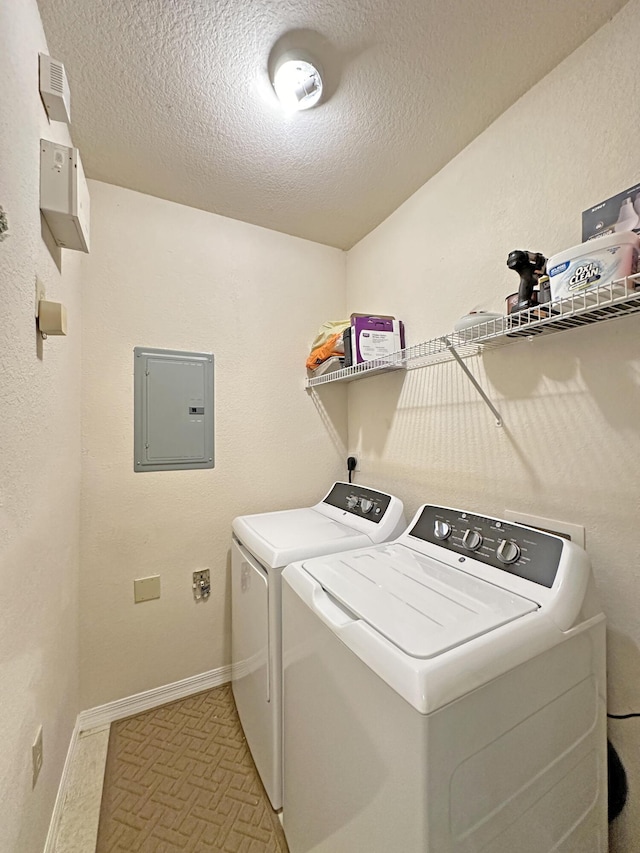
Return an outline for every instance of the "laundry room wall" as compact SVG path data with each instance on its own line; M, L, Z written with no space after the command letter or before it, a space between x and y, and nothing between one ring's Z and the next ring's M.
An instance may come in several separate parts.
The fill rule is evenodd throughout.
M640 712L640 632L637 528L640 506L640 318L630 316L605 324L511 345L467 361L505 419L502 429L454 362L371 378L349 384L349 450L359 457L359 480L400 494L412 514L423 501L468 508L500 516L507 509L582 524L608 622L609 710L615 713ZM504 297L517 290L518 276L506 267L507 254L514 249L538 250L547 256L581 241L581 211L640 181L636 139L639 134L637 45L640 38L640 1L632 0L620 13L512 107L390 217L347 254L348 311L391 314L405 320L408 345L451 331L457 318L474 309L504 312ZM612 852L640 849L640 720L610 721L610 736L626 765L633 797L612 829Z
M91 180L93 215L92 251L83 290L83 498L82 503L81 664L82 704L86 708L230 664L229 579L230 522L237 515L316 503L333 480L343 475L346 450L345 388L320 403L304 390L304 361L320 323L345 315L345 256L342 251ZM209 470L133 473L133 349L136 345L215 353L215 469ZM134 605L133 579L160 574L161 598ZM191 585L192 571L209 567L213 589L208 602L194 602Z
M79 558L80 432L80 320L81 255L55 247L39 211L39 138L70 144L67 126L49 122L38 91L38 53L48 51L35 0L12 0L0 4L0 204L8 216L9 234L0 244L0 582L2 605L0 627L0 851L34 853L42 851L67 750L78 710L78 674L77 587ZM48 299L64 302L68 313L68 335L43 341L37 336L34 313L36 275L44 283ZM43 730L43 763L37 783L32 789L32 744L41 725Z

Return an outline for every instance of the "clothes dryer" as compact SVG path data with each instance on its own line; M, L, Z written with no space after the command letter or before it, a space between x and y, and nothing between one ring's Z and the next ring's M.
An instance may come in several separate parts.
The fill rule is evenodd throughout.
M350 552L294 562L283 572L284 788L283 824L291 853L387 853L392 850L407 853L602 853L607 850L607 773L605 683L605 619L597 601L589 560L584 550L559 536L470 512L425 504L398 541Z
M281 574L283 567L295 560L359 548L396 538L406 526L402 502L394 496L355 484L336 482L322 501L311 507L237 517L233 522L231 582L232 602L232 688L240 719L255 763L273 808L277 810L282 807L282 737Z

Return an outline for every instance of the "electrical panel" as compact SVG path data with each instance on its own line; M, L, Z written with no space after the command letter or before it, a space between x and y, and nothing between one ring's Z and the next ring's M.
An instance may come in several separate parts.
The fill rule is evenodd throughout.
M78 149L46 140L40 139L40 208L57 245L89 253L90 229L89 221L90 209L89 192Z
M134 355L134 470L138 472L209 468L214 468L214 356L210 353L198 353L149 348L135 347Z

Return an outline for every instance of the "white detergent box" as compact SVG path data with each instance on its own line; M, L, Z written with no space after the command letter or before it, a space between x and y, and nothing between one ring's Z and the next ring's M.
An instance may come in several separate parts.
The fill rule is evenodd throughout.
M552 302L607 284L638 272L638 261L640 253L640 237L631 231L610 234L590 240L577 246L559 253L550 258L547 263L547 271L549 276Z
M632 231L640 232L640 182L626 190L598 204L582 213L582 240L585 241L609 234L624 231Z

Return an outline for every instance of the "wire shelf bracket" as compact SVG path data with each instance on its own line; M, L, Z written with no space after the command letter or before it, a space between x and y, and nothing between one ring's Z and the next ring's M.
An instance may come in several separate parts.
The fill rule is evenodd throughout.
M496 419L496 426L503 427L503 421L499 412L493 404L487 394L466 365L454 346L445 335L443 339L449 351L485 403L491 411Z

